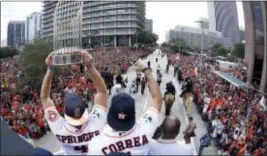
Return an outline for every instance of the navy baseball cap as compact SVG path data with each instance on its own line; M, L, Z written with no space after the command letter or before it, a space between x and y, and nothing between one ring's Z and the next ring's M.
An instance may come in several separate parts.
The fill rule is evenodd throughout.
M111 128L112 128L119 131L127 131L131 129L135 124L135 100L129 95L125 93L119 93L112 98L111 105L109 109L108 115L107 122Z
M37 156L53 156L53 154L49 151L42 148L35 148L32 154L32 155Z
M77 126L83 125L88 119L89 114L87 109L86 108L85 104L81 96L76 93L70 93L72 94L67 94L64 99L64 111L65 115L64 116L66 120L70 125Z

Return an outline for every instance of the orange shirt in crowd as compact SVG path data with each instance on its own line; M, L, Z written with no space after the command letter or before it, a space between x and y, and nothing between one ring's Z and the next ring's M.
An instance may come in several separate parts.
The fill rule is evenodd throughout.
M216 99L212 99L211 102L211 104L209 106L209 110L214 110L216 107L217 103Z
M224 99L220 98L217 100L217 106L222 107L222 106L224 103Z

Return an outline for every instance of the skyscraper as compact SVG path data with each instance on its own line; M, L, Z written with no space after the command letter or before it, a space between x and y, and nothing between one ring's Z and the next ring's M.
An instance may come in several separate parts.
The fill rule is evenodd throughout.
M7 44L8 46L17 47L23 46L25 43L25 21L10 21L8 24L7 40Z
M145 2L139 1L84 1L83 4L82 27L83 31L83 45L88 43L92 45L105 46L132 46L136 41L136 33L141 30L145 29ZM53 39L53 17L54 12L53 12L57 2L52 2L44 1L43 18L43 37Z
M210 29L213 31L217 31L222 32L222 35L227 38L230 38L233 45L240 42L240 38L239 27L237 9L236 3L234 0L233 2L227 1L228 2L222 1L211 1L213 2L208 2L208 11L209 17Z
M30 43L35 39L36 39L40 38L41 32L41 20L42 14L39 12L35 12L31 14L26 18L25 33L25 35L26 43Z
M153 30L153 20L151 19L147 19L145 23L146 27L145 25L145 30L151 32L152 34Z
M43 9L42 22L41 37L44 38L42 39L53 40L53 33L54 11L55 8L57 3L59 3L56 1L43 1Z
M262 92L267 92L266 86L267 82L267 26L267 2L261 1L263 2L257 1L259 2L253 1L248 1L243 3L245 22L245 62L246 62L248 66L247 73L247 84L253 84L256 82L259 86L259 90Z

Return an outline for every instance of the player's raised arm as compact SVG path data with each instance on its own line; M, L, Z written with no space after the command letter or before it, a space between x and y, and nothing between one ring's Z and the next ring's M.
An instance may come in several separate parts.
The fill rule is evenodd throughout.
M151 68L145 68L145 67L142 63L138 62L137 61L136 67L137 65L137 69L143 71L143 73L144 73L147 80L147 82L149 86L151 95L152 95L152 104L149 106L160 112L162 103L162 98L161 93L159 87L157 83L153 77L152 73L150 69Z
M43 80L41 90L41 98L43 109L45 110L50 107L54 105L52 99L50 97L51 84L52 80L54 67L52 67L52 62L51 53L46 59L45 61L48 67L47 66L47 71Z
M88 53L85 51L83 51L82 54L83 58L83 62L87 70L90 74L90 76L96 88L97 93L95 97L95 103L102 106L106 108L107 106L107 98L108 100L107 88L103 79L100 74L96 69L92 63L92 56Z

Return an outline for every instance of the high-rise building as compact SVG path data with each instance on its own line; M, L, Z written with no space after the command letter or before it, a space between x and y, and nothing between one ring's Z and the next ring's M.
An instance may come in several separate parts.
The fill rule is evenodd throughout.
M42 14L39 12L33 12L33 13L28 16L27 16L26 20L25 31L25 35L26 43L30 43L35 39L39 39L41 35L41 22Z
M8 46L17 47L23 46L25 43L25 21L10 21L8 24L7 40L7 44Z
M267 93L266 85L267 73L267 2L261 1L263 2L257 1L247 1L243 3L245 22L245 62L246 62L248 66L247 73L247 84L252 84L257 83L261 92L265 92Z
M96 46L131 46L135 44L136 40L136 33L141 30L145 30L145 20L146 22L145 13L145 2L139 1L84 1L83 4L82 27L83 41L83 46L90 44ZM53 12L57 2L44 1L43 18L43 34L42 32L44 38L53 39L53 17L54 12Z
M147 19L145 23L145 30L152 33L153 31L153 20L151 19Z
M170 41L172 39L183 39L186 43L186 44L191 46L191 48L200 48L201 46L201 40L203 40L203 49L206 50L207 50L216 44L221 44L229 48L230 46L230 39L222 37L221 33L219 32L207 30L202 30L201 28L197 28L185 26L178 25L173 29L169 30L166 35L167 39L167 41Z
M55 1L43 1L43 8L42 19L42 23L41 28L42 26L41 32L41 36L43 39L52 40L53 40L53 32L54 16L54 10L56 6L56 4L59 2Z
M230 38L232 44L240 43L240 38L239 27L237 10L237 6L235 1L232 2L228 1L211 1L213 2L208 2L208 12L209 18L210 30L222 32L222 35L227 38Z

